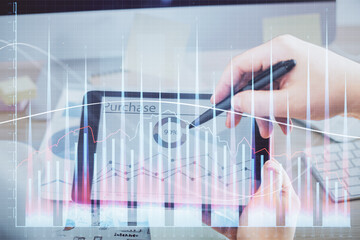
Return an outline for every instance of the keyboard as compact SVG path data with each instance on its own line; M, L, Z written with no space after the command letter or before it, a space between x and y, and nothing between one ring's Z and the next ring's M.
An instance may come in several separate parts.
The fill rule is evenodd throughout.
M333 143L328 145L326 153L324 150L324 146L311 147L311 158L303 158L307 164L310 163L313 176L317 179L324 190L328 189L328 193L332 200L340 202L345 199L351 200L360 199L360 141L353 142L347 142L345 147L343 143ZM347 160L343 161L345 152L347 152Z
M345 122L344 123L345 119L343 116L339 115L328 119L329 127L330 128L332 133L340 134L340 135L341 136L333 135L327 135L329 138L337 142L344 142L344 138L341 135L342 133L343 135L343 128L338 126L344 126ZM347 123L348 129L352 129L348 133L349 135L356 136L360 136L360 120L355 118L349 117L347 117ZM312 129L319 130L322 132L326 131L325 130L325 121L327 120L312 120L310 121L311 127ZM307 126L307 121L305 120L294 119L294 124L298 123L302 126Z

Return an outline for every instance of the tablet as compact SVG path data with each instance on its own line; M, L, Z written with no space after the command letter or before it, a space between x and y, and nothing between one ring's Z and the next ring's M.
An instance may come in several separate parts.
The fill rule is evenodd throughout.
M84 96L77 155L73 185L72 200L79 203L95 202L104 204L110 202L132 203L132 207L142 203L159 204L170 208L177 204L223 206L244 206L260 184L260 169L268 157L268 140L261 138L257 127L253 118L243 117L238 127L229 129L225 126L226 114L222 114L200 126L189 130L188 125L203 112L211 107L210 94L135 92L91 91Z

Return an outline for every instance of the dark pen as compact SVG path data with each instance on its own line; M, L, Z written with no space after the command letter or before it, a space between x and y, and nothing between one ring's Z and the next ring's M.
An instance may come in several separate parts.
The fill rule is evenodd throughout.
M200 125L210 120L215 116L217 116L226 110L229 110L231 107L231 96L229 96L217 104L212 108L208 110L202 114L189 125L189 129ZM252 86L256 90L260 90L270 84L271 80L270 67L255 77L253 81L249 81L248 84L235 93L234 95L242 91L252 90ZM273 82L285 75L287 73L291 71L296 64L296 60L289 60L285 61L282 61L272 66L272 76ZM252 85L254 81L254 87ZM213 113L215 108L215 114Z

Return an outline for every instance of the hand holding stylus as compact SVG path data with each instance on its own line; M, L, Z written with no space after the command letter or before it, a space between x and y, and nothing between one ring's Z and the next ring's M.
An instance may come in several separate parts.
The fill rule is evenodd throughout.
M190 124L189 129L200 125L223 113L223 110L230 110L231 108L232 95L236 94L243 91L254 90L261 90L268 86L274 86L277 80L282 77L293 69L296 65L296 61L291 59L286 61L281 61L258 74L255 78L250 81L243 87L236 91L235 87L231 87L234 89L234 93L228 96L220 102L215 104L213 108L209 109L203 113L196 119Z
M348 114L354 116L360 116L360 105L357 99L357 95L360 90L360 65L352 61L325 49L306 42L288 35L284 35L276 38L271 41L250 50L236 57L232 60L233 78L233 85L241 88L246 85L251 78L252 70L255 75L263 70L269 68L270 64L275 64L281 61L293 59L297 62L296 68L276 81L279 86L275 86L273 92L273 115L278 122L286 123L287 113L287 103L289 106L289 114L290 118L306 119L307 108L310 108L311 119L316 120L325 119L328 108L328 118L344 112L345 78L347 89L347 106ZM268 117L270 113L270 91L266 90L254 91L254 115L260 117ZM212 103L219 103L229 95L231 90L231 68L230 63L226 68L216 88L214 97L212 95ZM235 95L233 99L233 107L236 112L251 114L252 98L252 91L242 91ZM263 120L257 119L260 132L263 137L269 137L271 133L272 127L270 122ZM231 124L231 118L229 112L226 122L227 127L236 126L240 121L242 115L236 114L234 116L235 123ZM286 125L279 125L285 134L287 130ZM308 94L309 93L310 104L307 106ZM328 103L326 99L328 93Z

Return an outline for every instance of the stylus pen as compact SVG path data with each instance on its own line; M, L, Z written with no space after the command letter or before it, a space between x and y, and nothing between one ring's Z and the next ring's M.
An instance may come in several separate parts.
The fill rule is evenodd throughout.
M217 104L212 108L208 110L202 114L189 125L189 129L200 125L210 120L214 117L225 111L222 110L229 110L231 107L231 96L229 96ZM252 82L254 82L254 90L260 90L262 89L271 83L270 67L255 77L253 81L249 81L248 84L235 93L234 95L242 91L252 90ZM290 71L296 64L296 60L289 60L285 61L282 61L272 66L272 76L273 82L280 78ZM213 113L215 108L215 114Z

